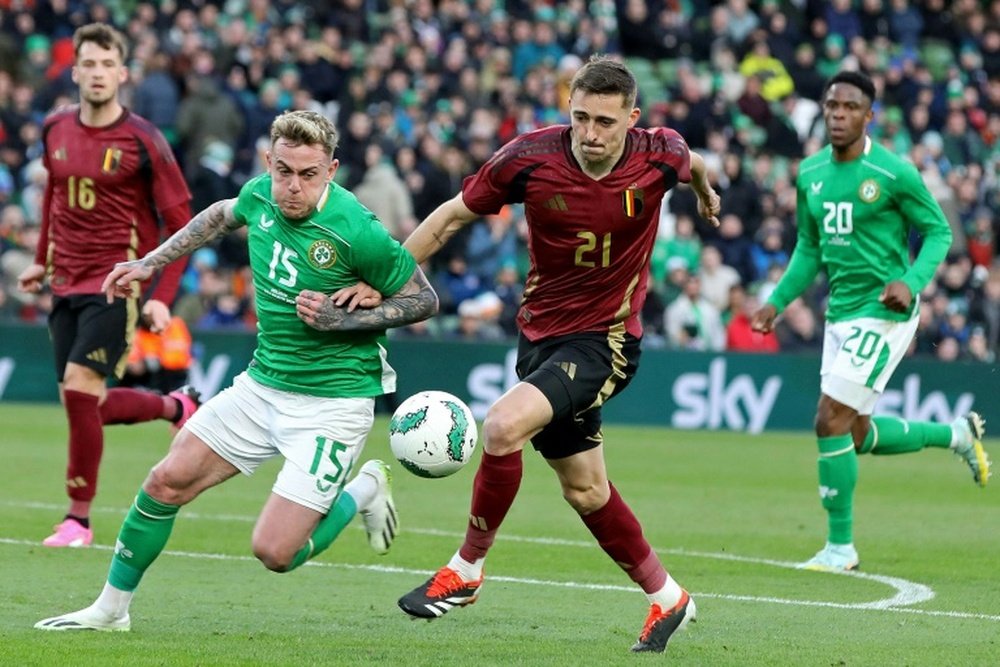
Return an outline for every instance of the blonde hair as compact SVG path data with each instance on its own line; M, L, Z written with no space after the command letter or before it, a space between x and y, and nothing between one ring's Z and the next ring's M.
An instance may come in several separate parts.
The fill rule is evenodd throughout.
M280 138L292 145L322 146L328 157L332 158L339 139L337 131L332 122L317 112L302 110L284 112L275 119L271 125L270 136L272 147Z

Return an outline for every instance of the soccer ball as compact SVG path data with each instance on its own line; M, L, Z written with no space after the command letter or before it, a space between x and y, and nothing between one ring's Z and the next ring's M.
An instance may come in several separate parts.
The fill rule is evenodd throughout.
M389 432L390 446L395 457L408 470L419 477L438 478L450 475L462 468L470 459L475 448L478 435L476 423L469 407L457 397L442 391L424 391L409 397L396 409L390 421Z

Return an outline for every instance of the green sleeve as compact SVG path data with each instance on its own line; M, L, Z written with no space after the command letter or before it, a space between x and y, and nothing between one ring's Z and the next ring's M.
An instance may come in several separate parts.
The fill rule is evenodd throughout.
M355 254L355 267L361 279L385 296L389 296L397 292L412 276L416 267L415 259L399 242L392 237L381 223L372 214L365 212L372 217Z
M797 242L788 266L768 300L776 308L779 313L813 283L821 266L817 222L811 215L805 199L804 191L799 187L797 197L797 215L798 233Z
M915 167L909 164L900 172L899 179L900 190L896 193L900 211L917 229L923 240L922 247L910 267L900 279L909 287L913 295L919 294L933 277L937 268L947 255L952 243L952 235L950 227L939 205L930 193Z
M262 179L262 175L258 175L248 181L242 186L238 195L236 203L233 209L233 214L237 221L244 225L248 225L248 212L252 207L254 203L255 193L256 188Z

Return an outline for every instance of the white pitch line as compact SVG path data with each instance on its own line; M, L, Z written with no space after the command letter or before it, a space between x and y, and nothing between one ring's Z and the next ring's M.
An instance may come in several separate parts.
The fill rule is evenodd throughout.
M1000 615L966 612L913 609L906 606L929 601L935 597L934 591L928 586L900 578L863 572L854 571L838 573L826 573L878 582L896 590L896 596L868 602L848 603L698 592L691 593L696 597L826 608L903 612L934 616L1000 621ZM799 563L716 552L691 551L681 548L654 549L659 553L688 557L713 559L773 566L796 570ZM491 575L490 580L519 584L581 589L618 591L636 593L635 587L617 585L532 579ZM504 541L585 548L597 548L593 542L558 538L532 537L500 534L496 539ZM427 576L434 572L407 568L312 561L306 565ZM248 556L165 550L164 554L180 557L255 562L255 558ZM233 521L253 523L257 517L246 515L211 514L184 511L181 516L193 520ZM30 509L60 511L64 506L50 503L19 501L0 501L0 505ZM465 534L435 529L406 528L411 533L461 539ZM0 538L2 544L35 546L35 541ZM126 510L111 508L93 508L91 512L123 515ZM91 545L94 549L111 550L108 545Z
M752 596L698 592L691 592L694 598L708 598L742 602L760 602L786 605L856 610L871 610L909 613L963 619L974 619L1000 622L1000 615L947 611L934 611L899 607L875 606L871 603L841 603L805 600L798 600L764 596ZM516 584L588 590L623 592L633 594L638 592L634 586L586 583L491 575L489 580ZM335 563L320 561L309 561L306 566L410 575L426 577L434 573L430 570L420 570L394 566ZM255 557L228 554L166 550L161 555L193 559L247 562L257 562ZM0 538L0 544L36 547L37 541L4 538ZM113 546L93 544L90 549L112 552ZM753 563L758 559L741 559Z

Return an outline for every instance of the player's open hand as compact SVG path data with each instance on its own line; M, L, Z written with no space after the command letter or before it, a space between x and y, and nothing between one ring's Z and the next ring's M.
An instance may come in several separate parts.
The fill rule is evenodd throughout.
M756 311L751 318L751 327L753 331L764 333L769 333L773 331L775 320L777 316L777 309L773 304L767 303Z
M153 275L153 270L143 264L142 259L133 261L117 263L113 269L102 283L101 290L106 293L108 303L112 303L115 297L129 298L138 296L139 288L139 283L147 280Z
M45 276L45 266L33 263L24 269L17 277L18 285L18 289L23 292L30 293L36 293L41 290L43 281Z
M715 190L709 187L708 192L697 192L699 215L706 221L716 228L720 226L720 221L718 217L721 211L721 199Z
M161 333L165 330L169 323L171 318L169 307L161 301L154 299L150 299L143 305L142 312L143 320L149 330L154 333Z
M895 312L903 313L908 312L912 303L913 296L908 286L904 282L896 280L887 284L879 297L879 301L889 309Z
M383 298L381 293L363 281L360 281L353 286L342 288L333 293L330 297L335 305L339 307L346 307L347 312L352 312L358 307L368 309L376 307L382 303Z

